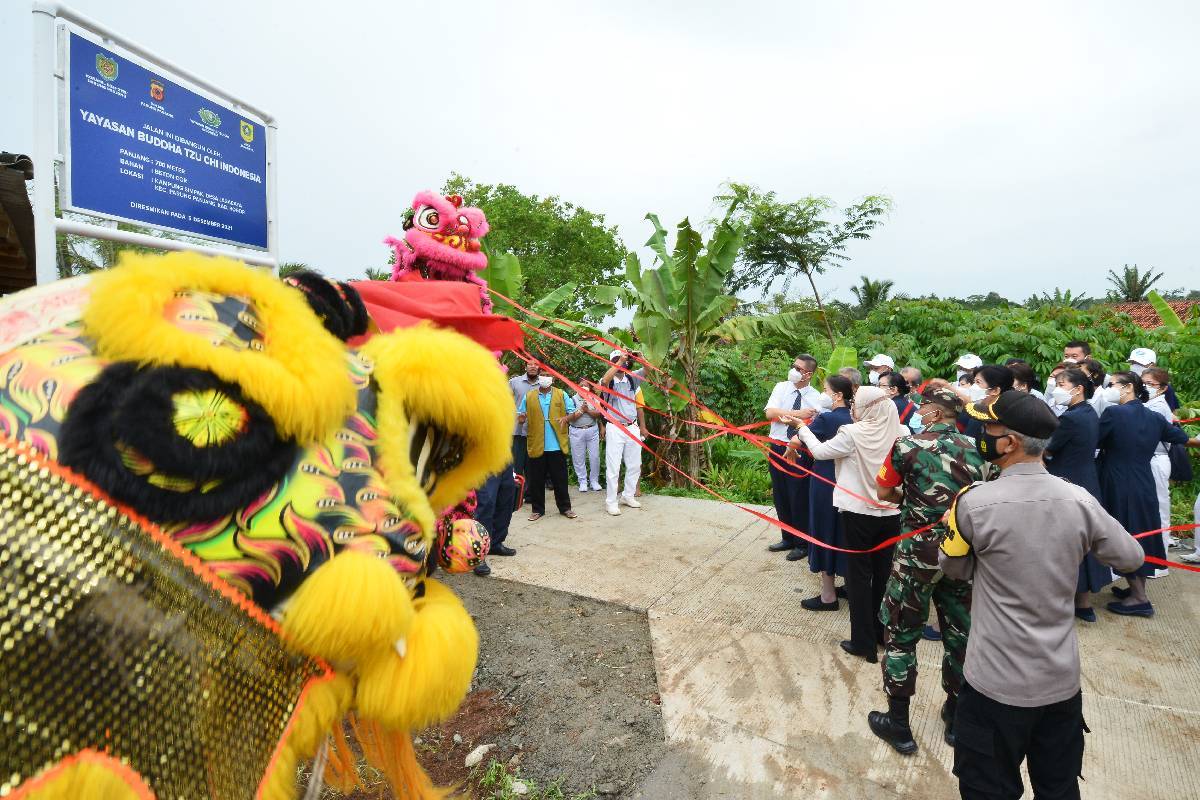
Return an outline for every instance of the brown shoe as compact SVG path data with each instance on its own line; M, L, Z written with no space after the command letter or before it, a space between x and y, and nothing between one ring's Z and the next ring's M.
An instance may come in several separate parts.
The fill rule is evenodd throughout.
M543 515L543 514L535 512L528 517L528 521L532 521L531 522L539 520Z
M568 510L564 512L561 512L563 516L572 519L576 519L578 515L572 510Z

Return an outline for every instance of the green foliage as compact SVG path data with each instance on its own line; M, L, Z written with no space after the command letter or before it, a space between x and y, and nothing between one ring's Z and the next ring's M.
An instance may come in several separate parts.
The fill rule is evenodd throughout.
M874 281L865 276L860 276L861 282L859 286L851 287L851 291L855 296L858 302L858 313L863 317L880 303L886 301L889 297L895 282L888 280Z
M390 279L391 275L391 268L376 268L368 267L365 271L365 279L372 281L385 281Z
M1064 291L1056 287L1053 293L1044 292L1040 295L1032 295L1024 304L1026 308L1039 308L1045 306L1052 306L1085 309L1096 303L1094 299L1085 294L1073 294L1072 290L1068 289Z
M1146 298L1146 294L1162 277L1162 272L1155 274L1152 268L1148 268L1142 273L1136 264L1131 265L1125 264L1120 274L1110 268L1106 278L1113 287L1108 296L1111 302L1143 302Z
M483 208L491 229L483 241L492 260L499 254L511 254L520 259L522 294L528 297L542 297L568 283L584 287L611 283L619 279L624 249L615 226L606 226L604 217L554 196L527 195L508 184L478 184L463 176L454 173L441 189L445 194L460 194L468 204ZM567 299L560 312L567 318L599 321L603 317L592 312L583 291ZM511 285L507 293L497 285L497 290L515 299Z
M278 266L277 274L279 278L285 278L298 273L308 271L316 271L305 263L299 262L284 262Z
M473 776L479 789L491 792L488 796L500 800L591 800L599 795L595 788L576 794L567 794L562 787L564 779L560 778L547 785L540 785L533 780L522 776L518 767L511 768L493 758L486 768L476 770Z
M1178 316L1168 303L1155 291L1151 291L1148 295L1148 300L1159 316L1163 323L1163 327L1174 333L1179 333L1183 331L1185 326Z

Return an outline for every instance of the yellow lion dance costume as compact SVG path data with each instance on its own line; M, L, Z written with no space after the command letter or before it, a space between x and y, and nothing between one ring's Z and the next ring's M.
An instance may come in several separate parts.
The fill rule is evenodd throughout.
M374 336L357 351L333 334L328 304L319 315L305 291L233 261L180 253L162 257L126 255L117 269L0 299L0 673L0 795L24 798L293 798L299 763L312 758L314 778L347 792L357 783L347 727L369 761L388 775L399 798L441 798L417 763L408 734L452 715L468 690L477 658L477 632L458 598L431 576L439 560L434 519L508 461L513 402L492 354L460 334L425 324ZM365 327L365 312L349 286L322 287L342 315Z

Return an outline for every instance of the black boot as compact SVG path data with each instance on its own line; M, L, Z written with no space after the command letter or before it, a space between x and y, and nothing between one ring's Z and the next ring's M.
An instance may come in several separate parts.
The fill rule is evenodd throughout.
M905 755L910 755L916 752L918 747L912 736L909 720L909 697L888 697L889 711L885 712L872 711L868 715L868 723L873 733L888 743L898 752Z
M949 746L953 748L956 742L954 728L957 700L957 695L948 695L941 711L941 718L944 723L944 739Z

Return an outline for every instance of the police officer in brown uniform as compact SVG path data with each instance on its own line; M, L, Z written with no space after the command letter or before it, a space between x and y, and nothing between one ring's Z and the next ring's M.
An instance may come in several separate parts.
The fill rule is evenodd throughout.
M1020 766L1026 759L1034 796L1039 800L1078 800L1084 740L1079 654L1074 622L1074 598L1078 565L1087 552L1122 572L1133 572L1143 561L1142 547L1087 491L1048 473L1042 462L1043 448L1059 422L1047 405L1031 394L1010 390L973 408L986 419L977 447L982 455L1002 468L999 479L963 489L948 515L949 533L942 543L939 564L948 577L974 581L971 631L954 726L956 735L954 770L963 800L1014 800L1023 794Z

